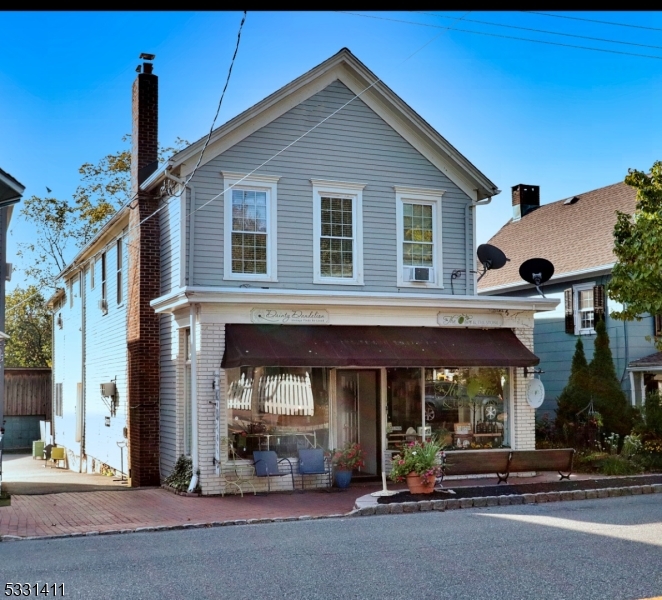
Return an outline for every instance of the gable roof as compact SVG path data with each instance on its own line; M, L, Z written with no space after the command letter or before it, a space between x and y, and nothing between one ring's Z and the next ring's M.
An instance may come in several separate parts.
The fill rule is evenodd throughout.
M518 270L523 261L533 257L546 258L554 264L555 272L551 281L569 279L593 272L609 272L615 262L613 251L613 231L616 221L616 211L633 214L636 203L636 189L621 182L538 207L517 221L510 220L487 242L500 248L510 260L502 269L487 272L479 283L479 293L502 291L506 289L523 289L531 286L520 278ZM576 197L577 201L565 203Z
M224 124L213 131L203 159L204 164L326 87L336 80L340 80L365 103L471 198L475 201L494 196L500 192L495 184L491 181L386 85L373 73L347 49L343 49L336 54ZM206 136L176 154L140 186L145 190L150 189L159 183L168 171L183 177L190 174L195 166L205 142Z

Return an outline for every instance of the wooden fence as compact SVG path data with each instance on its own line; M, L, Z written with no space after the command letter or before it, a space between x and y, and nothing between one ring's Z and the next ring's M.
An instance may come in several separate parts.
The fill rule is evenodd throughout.
M5 416L32 416L43 415L47 421L51 419L51 369L47 367L43 368L11 368L5 367Z

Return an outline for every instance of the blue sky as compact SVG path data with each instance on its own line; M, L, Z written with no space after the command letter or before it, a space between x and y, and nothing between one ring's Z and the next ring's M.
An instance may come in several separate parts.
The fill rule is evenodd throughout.
M504 191L479 211L478 242L486 242L511 216L510 186L520 183L540 185L543 204L622 180L630 167L646 170L662 155L659 148L662 131L662 13L633 12L553 13L556 17L520 12L389 12L352 14L328 12L248 12L234 71L218 121L219 125L346 46L363 62ZM140 52L156 53L155 71L160 77L160 140L167 145L178 136L193 142L208 132L234 49L241 13L237 12L85 12L4 12L0 51L0 166L26 185L25 197L45 194L47 185L57 197L70 198L78 183L78 167L117 150L131 125L131 87ZM17 241L30 239L34 225L14 218L7 252L14 255ZM511 36L660 57L649 58L536 43L493 36ZM640 27L622 27L564 18L560 15L616 22ZM511 27L556 31L567 36L515 29ZM15 274L9 289L24 282L20 272ZM613 41L586 40L568 36L589 36Z

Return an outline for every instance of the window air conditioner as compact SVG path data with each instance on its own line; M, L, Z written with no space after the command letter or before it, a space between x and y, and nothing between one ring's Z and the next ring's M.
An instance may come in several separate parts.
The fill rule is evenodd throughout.
M105 397L115 397L116 387L114 382L108 382L106 383L101 383L100 385L101 391L101 395Z
M404 281L425 282L432 282L434 279L434 269L431 267L404 267Z

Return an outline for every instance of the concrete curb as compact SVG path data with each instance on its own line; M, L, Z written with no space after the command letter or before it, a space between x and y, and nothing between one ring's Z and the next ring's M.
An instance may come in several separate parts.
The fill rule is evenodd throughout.
M467 508L476 508L519 505L560 501L570 501L657 493L662 494L662 484L609 488L603 488L599 490L578 490L562 492L543 492L534 494L508 495L473 498L438 500L384 504L376 504L353 509L350 513L312 516L261 518L179 524L170 526L144 526L131 529L118 529L99 531L76 532L39 536L28 536L0 535L0 542L8 542L38 540L47 540L94 536L121 535L132 533L146 533L187 529L210 528L233 526L249 526L270 523L295 522L365 516L451 510Z
M432 501L432 510L450 510L468 508L477 508L568 501L616 497L656 493L662 493L662 484L652 484L650 485L630 486L606 488L589 490L577 490L558 492L543 492L531 494L493 496L489 497L437 500ZM381 504L356 508L349 514L352 516L361 516L408 513L430 510L429 505L430 501L421 501L419 502L412 502Z

